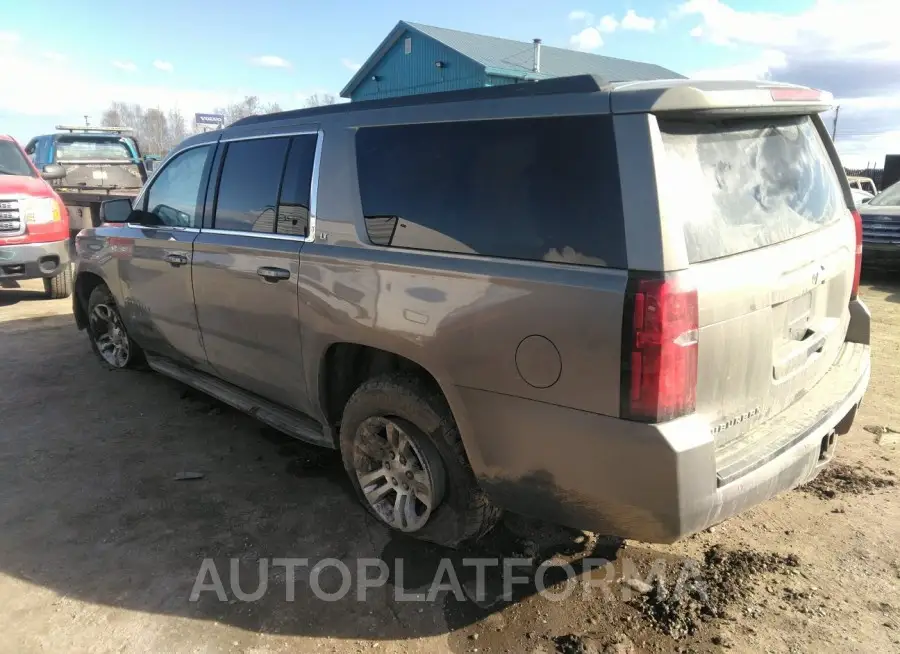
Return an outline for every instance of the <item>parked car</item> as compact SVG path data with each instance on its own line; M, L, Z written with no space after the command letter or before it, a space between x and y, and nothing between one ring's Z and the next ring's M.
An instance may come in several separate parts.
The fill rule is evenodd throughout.
M895 268L900 266L900 181L889 187L860 207L862 226L863 260L866 266Z
M225 129L192 137L173 150L135 201L114 200L101 207L107 225L79 234L75 314L102 362L115 368L148 366L210 394L302 440L338 450L361 503L384 525L450 546L486 533L503 508L560 523L647 541L669 542L706 527L814 477L833 456L836 438L849 429L870 377L869 313L859 296L859 221L836 153L819 116L828 99L809 89L772 83L660 81L606 85L593 76L580 76L520 85L362 102L246 118Z
M874 196L873 194L868 192L857 189L851 187L850 191L854 204L857 208L871 200Z
M49 166L40 174L17 142L9 136L0 135L0 282L42 278L47 298L64 298L71 294L72 274L68 216L65 206L46 180L56 179L65 174L59 166Z
M878 193L877 189L874 182L871 178L859 176L848 176L848 180L851 190L855 189L861 191L868 193L872 196Z

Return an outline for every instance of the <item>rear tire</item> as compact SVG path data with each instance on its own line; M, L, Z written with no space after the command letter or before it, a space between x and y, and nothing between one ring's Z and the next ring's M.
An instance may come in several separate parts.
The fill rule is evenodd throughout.
M478 484L467 459L457 427L443 394L409 373L393 373L366 381L353 394L344 409L340 431L340 445L344 467L363 506L383 525L421 539L449 547L457 547L464 542L477 539L488 533L501 517L501 511L492 504ZM397 506L407 506L399 502L405 476L412 482L427 482L428 490L421 488L426 502L416 501L418 507L408 519L397 520ZM410 461L421 461L421 465L409 464L384 445L391 439L386 425L392 425L410 442L405 451ZM375 457L367 444L364 452L359 439L367 440L380 430L375 447L383 447ZM379 477L363 488L361 483L373 477ZM379 475L379 460L387 471ZM369 499L382 496L377 506Z
M105 284L100 284L92 290L87 303L87 313L88 325L86 329L93 351L107 368L116 370L139 367L145 361L143 352L127 333L113 296Z
M72 265L68 263L64 265L62 272L51 278L46 278L43 280L45 296L49 299L61 299L69 297L72 293L73 283Z

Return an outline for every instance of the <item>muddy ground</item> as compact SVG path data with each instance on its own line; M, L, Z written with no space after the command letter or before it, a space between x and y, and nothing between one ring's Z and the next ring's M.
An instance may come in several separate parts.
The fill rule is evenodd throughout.
M68 301L43 301L34 283L0 293L0 652L589 652L883 652L900 651L900 499L895 481L900 470L900 384L900 277L871 278L863 291L874 316L874 371L870 389L853 430L840 441L834 468L808 488L794 491L674 546L652 546L578 533L510 517L482 545L454 554L388 534L355 503L336 457L297 445L177 383L151 373L104 371L94 360L84 335L75 330ZM570 563L578 575L569 598L553 602L528 586L518 587L514 602L502 601L495 576L489 573L486 596L476 597L467 578L462 600L446 592L430 602L396 601L396 588L425 592L443 558L452 557L458 571L464 556L515 557ZM308 573L289 585L283 567L266 570L267 592L256 602L237 601L229 585L232 557L245 593L259 585L258 560L276 557L335 558L354 568L363 557L404 561L402 584L394 566L384 587L369 590L366 601L357 601L354 591L335 602L315 599ZM213 560L227 590L224 603L208 590L195 603L188 599L204 558ZM320 576L321 588L333 593L341 581L333 568ZM285 601L288 585L297 592L293 601Z

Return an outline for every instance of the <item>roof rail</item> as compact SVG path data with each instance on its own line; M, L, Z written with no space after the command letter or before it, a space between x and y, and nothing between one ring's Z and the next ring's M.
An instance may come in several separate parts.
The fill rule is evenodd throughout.
M133 131L133 129L129 127L116 127L94 126L72 125L57 125L55 128L56 130L72 132L99 133L107 133L112 134L129 133Z

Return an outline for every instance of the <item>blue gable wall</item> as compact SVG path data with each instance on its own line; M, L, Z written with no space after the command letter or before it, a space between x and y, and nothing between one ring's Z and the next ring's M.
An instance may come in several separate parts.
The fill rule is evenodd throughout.
M482 66L457 52L418 32L407 30L352 93L350 98L354 101L376 99L434 92L465 89L485 86L489 81ZM407 37L412 39L411 54L404 54L404 44ZM443 62L444 68L435 67L436 60ZM371 79L373 75L378 77L378 82Z

